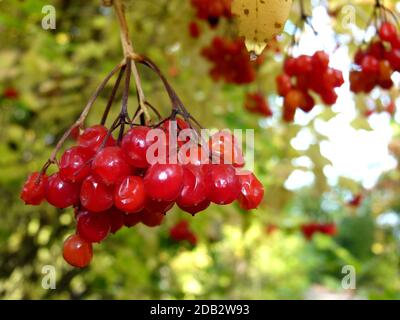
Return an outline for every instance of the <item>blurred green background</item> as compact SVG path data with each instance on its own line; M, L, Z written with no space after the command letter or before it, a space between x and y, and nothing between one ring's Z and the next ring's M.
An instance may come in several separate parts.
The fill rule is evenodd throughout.
M100 7L100 1L36 0L4 1L0 2L0 92L11 87L18 91L16 98L2 96L0 102L0 299L95 299L99 298L142 299L276 299L333 298L400 299L399 257L400 229L399 173L395 159L400 152L398 116L376 115L384 120L365 118L366 97L353 97L348 92L348 83L342 93L345 106L331 109L321 106L306 119L298 118L295 124L285 124L280 119L281 102L277 96L274 81L282 66L282 54L268 49L255 83L245 86L216 83L208 76L209 64L199 54L215 35L234 36L236 29L231 21L221 21L217 29L212 29L204 22L198 22L203 33L199 39L190 38L187 25L196 17L189 0L130 0L126 2L129 26L135 50L151 57L165 73L190 111L206 128L255 128L256 173L266 188L265 200L258 210L244 213L236 204L227 207L213 206L193 218L177 208L169 213L162 227L151 229L141 225L130 229L125 228L96 247L92 265L83 270L72 269L62 260L62 242L74 229L73 210L56 210L47 204L36 207L25 206L19 198L20 188L28 173L39 170L48 157L57 140L75 120L100 81L122 58L118 26L112 8ZM318 130L319 123L334 123L345 118L354 135L382 130L382 124L390 133L392 155L386 154L389 140L370 145L369 152L391 158L390 169L378 169L379 178L370 183L356 177L341 172L321 150L330 137ZM341 36L331 37L339 42L348 58L354 53L356 46L352 40L358 28L344 28L341 20L342 7L350 1L306 1L310 13L328 17L324 22ZM167 116L169 105L160 81L145 69L139 66L148 100ZM258 90L268 97L275 114L270 120L247 112L243 106L246 93ZM195 248L183 243L173 243L168 236L168 229L181 219L187 219L199 239ZM335 237L317 234L309 241L302 234L300 225L315 221L323 223L335 222L339 231ZM356 23L362 31L373 5L372 1L352 1L357 17ZM57 26L55 30L41 29L42 7L50 4L56 8ZM42 268L46 265L54 265L58 284L56 290L42 289ZM88 125L98 123L111 88L111 83L99 98L87 121ZM357 277L356 290L345 290L342 286L344 265L354 266ZM358 144L351 150L333 149L344 162L353 165ZM279 39L278 46L285 51L291 38L287 35ZM288 27L298 20L299 9L295 4ZM363 197L360 206L348 204L360 193ZM384 98L398 99L398 86ZM368 172L376 170L367 163L360 163ZM384 101L378 93L374 101L379 105ZM310 141L296 148L298 139ZM336 172L336 179L329 179L331 170ZM386 1L394 9L398 2ZM135 100L133 87L130 101ZM332 16L326 16L328 5ZM368 144L368 137L362 142Z

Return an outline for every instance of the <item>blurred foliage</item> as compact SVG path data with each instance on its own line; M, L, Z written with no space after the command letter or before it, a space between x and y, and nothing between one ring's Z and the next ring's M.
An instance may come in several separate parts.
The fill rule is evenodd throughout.
M264 204L256 212L244 213L235 205L222 208L214 206L194 218L176 209L168 215L166 224L154 230L141 226L124 230L95 247L95 257L89 269L75 271L64 263L61 252L63 239L72 232L74 225L72 210L55 210L45 203L39 207L26 207L19 199L19 189L28 173L39 169L48 157L56 141L77 117L97 85L122 57L118 27L111 8L100 7L100 0L79 2L58 0L52 2L57 11L57 30L42 30L42 7L50 2L43 0L11 1L0 1L0 90L12 86L20 92L17 100L1 99L0 107L0 297L5 299L156 298L254 299L303 298L314 283L341 293L342 265L353 265L357 271L357 290L351 294L361 298L400 299L399 261L399 171L388 172L373 190L367 192L360 208L352 208L345 204L353 195L363 190L358 183L344 177L334 185L328 183L323 170L331 163L321 154L320 143L328 139L315 129L315 121L328 121L337 115L332 110L321 106L319 114L303 125L281 123L273 78L281 71L282 55L269 51L256 83L244 87L215 83L207 76L208 65L198 53L216 34L234 35L236 31L233 23L223 21L217 30L212 30L204 23L200 23L203 33L202 38L194 40L188 36L187 25L194 16L189 0L127 1L130 29L136 51L151 57L168 76L180 96L195 117L208 128L256 128L256 171L267 189ZM272 119L261 119L246 112L242 107L246 91L259 89L268 97L277 115ZM195 248L172 244L168 238L168 228L181 218L189 219L200 240ZM145 90L150 101L166 115L169 107L162 85L153 74L140 67ZM298 228L300 224L312 220L337 222L340 234L333 238L318 234L312 241L305 240ZM284 187L285 182L294 170L311 173L314 177L312 185L294 192ZM43 265L55 265L57 278L57 290L46 290L41 287ZM357 22L363 29L372 7L372 1L352 1L357 7ZM88 124L97 123L112 87L108 85L88 120ZM364 100L357 98L358 113L352 125L357 129L372 130L363 115ZM312 143L303 150L295 149L291 140L300 137L305 131L313 136ZM337 32L349 36L349 30L342 27L339 14L331 20ZM388 213L397 218L397 225L378 224L379 218ZM339 10L349 1L333 0L328 3L330 11ZM290 22L297 21L300 12L295 4ZM278 225L278 230L271 233L265 232L268 224ZM304 167L297 160L306 157L313 165ZM284 48L290 40L290 36L282 38L280 45ZM354 53L355 44L347 39L350 54ZM327 5L327 1L312 1L313 5ZM395 134L400 134L397 123L393 122Z

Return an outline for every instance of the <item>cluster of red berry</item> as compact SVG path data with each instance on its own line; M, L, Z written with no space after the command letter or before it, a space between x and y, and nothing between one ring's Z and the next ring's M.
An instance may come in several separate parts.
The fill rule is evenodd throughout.
M393 87L392 74L396 71L400 72L400 35L397 31L395 26L389 22L385 22L381 26L378 33L379 37L377 40L371 42L366 50L359 49L356 54L354 60L357 69L350 72L350 88L354 93L358 93L362 92L367 93L371 92L376 86L378 86L384 89L389 89Z
M174 225L169 231L169 235L170 239L176 242L186 241L190 243L194 247L197 243L197 237L195 233L191 230L190 230L188 221L184 220L181 220L181 221Z
M337 233L337 228L335 224L333 223L320 223L313 222L301 225L301 229L303 234L306 238L306 239L311 240L314 234L319 232L330 236L335 236Z
M178 161L171 161L170 136L174 134L178 137L179 131L190 127L184 120L179 119L173 127L173 121L168 120L157 129L166 135L162 140L169 158L165 161L151 162L148 155L149 149L154 146L161 137L150 139L149 134L153 128L145 126L134 126L120 139L116 142L104 126L98 125L86 129L78 138L78 145L65 150L59 162L59 171L48 177L45 173L34 173L28 177L20 196L26 204L38 205L44 200L55 207L61 209L73 206L76 212L77 224L77 233L66 240L63 255L66 261L76 267L84 267L89 264L92 254L91 243L102 242L110 232L115 233L124 225L130 227L140 222L151 227L160 225L166 213L176 204L183 210L193 215L206 209L211 202L221 205L230 204L236 200L243 209L250 210L258 207L262 200L264 192L263 187L253 173L247 172L238 173L236 169L244 164L243 157L234 137L226 131L222 131L211 137L208 146L213 158L218 157L218 163L203 160L205 155L211 160L202 146L196 156L184 149L185 145L179 141L176 148ZM157 156L165 151L157 149Z
M216 36L209 47L203 48L202 55L213 64L213 66L210 71L211 77L216 81L221 79L228 83L241 84L247 84L253 82L256 77L256 70L263 61L263 57L258 57L256 61L251 61L249 52L247 50L243 39L239 38L232 40Z
M191 0L191 4L196 10L197 18L208 21L211 27L215 27L218 23L221 17L232 18L231 7L233 0Z
M261 115L265 117L272 117L273 113L268 102L263 94L259 92L256 92L252 93L247 93L246 98L244 105L245 109L251 113L257 114Z
M305 112L309 112L315 107L315 101L309 92L312 91L320 95L323 102L328 105L332 105L336 102L338 97L334 89L340 87L344 82L343 75L341 71L329 67L329 55L322 51L317 51L313 56L301 55L297 58L289 57L284 61L284 73L278 76L276 80L279 95L284 97L283 115L283 119L288 122L292 122L294 118L297 109L299 108Z

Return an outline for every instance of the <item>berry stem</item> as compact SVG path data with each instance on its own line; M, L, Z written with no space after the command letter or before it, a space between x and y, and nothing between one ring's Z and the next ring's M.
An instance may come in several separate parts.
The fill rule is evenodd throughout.
M132 73L133 73L137 91L139 105L145 116L146 122L150 120L150 116L147 109L146 100L141 81L139 73L135 62L140 58L135 52L133 48L132 43L129 36L129 31L125 15L125 12L122 0L114 0L114 7L119 23L120 27L121 41L125 58L133 60L132 67Z

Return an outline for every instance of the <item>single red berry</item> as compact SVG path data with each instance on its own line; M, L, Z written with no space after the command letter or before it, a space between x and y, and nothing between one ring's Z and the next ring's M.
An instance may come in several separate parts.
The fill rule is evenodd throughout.
M360 65L361 65L362 62L364 58L367 54L366 52L360 49L358 49L355 55L354 60L355 64Z
M178 206L183 207L191 207L196 206L202 202L207 198L209 190L206 182L206 178L203 174L201 167L193 165L187 165L183 167L184 171L183 182L183 186L180 195L177 200Z
M156 163L150 167L146 173L144 180L145 189L147 194L151 199L159 201L168 201L168 202L176 200L180 194L182 188L183 178L183 169L181 165L175 164L162 164Z
M255 209L259 206L263 199L264 195L264 187L254 174L249 172L245 172L247 173L239 175L239 179L241 186L241 191L238 200L240 207L245 210L250 210Z
M320 224L319 227L319 232L320 232L327 235L331 236L335 236L337 233L337 229L335 224L333 223L330 223L326 224Z
M161 225L162 222L165 216L165 214L161 212L150 212L146 210L144 210L139 213L139 215L142 217L140 218L142 223L149 227L155 227Z
M193 22L190 22L188 27L190 36L195 39L199 38L201 34L201 30L199 26L196 22L192 21Z
M316 51L312 57L312 67L320 72L324 72L328 69L329 63L329 56L326 52L322 51Z
M98 151L107 135L108 131L104 126L100 125L95 125L84 130L84 132L79 136L78 140L78 144L81 146L89 148L95 151ZM111 135L110 135L105 144L105 147L113 146L115 145L115 141Z
M19 92L13 87L6 87L3 92L3 96L8 99L17 99L19 96Z
M337 93L333 90L329 90L322 93L321 97L324 103L328 105L332 105L336 103L338 97Z
M115 189L114 198L114 205L119 209L124 212L129 213L133 213L141 211L144 207L146 194L142 177L134 176L129 176L124 178L120 183L116 185Z
M389 62L391 66L394 71L400 72L400 48L398 49L393 49L390 51L386 53L386 58Z
M75 234L76 235L72 235L65 240L63 248L63 256L66 262L75 267L79 268L83 268L89 265L93 255L92 244L86 241L79 236Z
M139 126L131 129L126 133L122 141L121 147L126 156L127 161L136 168L146 168L150 165L147 160L147 151L149 147L152 143L147 137L147 136L151 129L143 126Z
M126 160L126 157L122 151L120 147L107 147L98 152L93 161L92 170L104 183L108 185L112 185L118 182L122 179L127 176L131 174L131 169L129 165Z
M290 57L286 59L284 63L284 70L285 74L286 74L291 77L292 76L294 76L298 74L297 69L296 63L297 65L296 58Z
M106 210L112 207L113 203L113 188L106 185L102 183L98 177L91 175L86 178L83 182L81 187L80 196L80 200L82 205L88 210L94 212L101 212Z
M210 189L209 193L209 197L210 201L217 204L224 205L229 204L236 200L239 196L241 187L239 179L233 166L222 164L217 165L209 165L208 177L207 177Z
M300 105L300 109L307 113L311 111L314 107L315 105L315 101L313 97L307 92L304 95L305 99L305 103L304 105Z
M306 74L312 71L313 66L312 63L312 57L305 55L300 55L296 60L295 69L296 67L296 74Z
M60 169L60 176L63 180L74 183L82 181L90 172L90 165L89 160L91 160L94 155L94 151L91 149L79 146L76 146L69 149L64 152L61 158L59 167Z
M152 200L151 198L147 197L146 196L145 205L145 210L152 212L167 212L172 209L175 203L174 201L162 201Z
M31 205L38 205L44 200L46 196L46 191L48 182L48 178L45 173L41 175L39 172L34 172L29 176L24 184L21 192L20 197L26 204Z
M242 151L241 146L237 138L228 130L221 130L210 137L209 145L209 149L212 156L213 162L224 164L232 164L236 167L243 167L245 163Z
M78 204L79 198L80 186L77 184L75 184L62 180L58 172L49 177L48 182L46 193L46 198L47 202L55 207L62 209L71 206Z
M380 41L373 41L375 42L371 42L366 52L366 56L368 55L373 57L378 60L382 60L384 58L384 54L386 50L384 44ZM362 59L361 62L362 64Z
M393 42L397 37L397 33L396 26L393 24L389 22L384 22L381 26L379 30L379 35L381 40L389 42Z
M114 234L124 226L124 218L125 214L116 208L114 207L110 208L112 209L107 210L107 214L109 215L110 228L110 232Z
M319 225L316 223L309 223L301 225L301 230L303 234L306 238L307 240L311 240L313 236L319 229Z
M210 205L210 201L209 199L205 199L204 201L195 206L186 207L178 205L180 209L194 216L194 215L207 209Z
M283 97L287 95L290 90L292 89L291 78L286 74L280 74L276 79L278 94Z
M108 212L95 213L87 211L79 211L77 219L77 233L85 240L92 243L95 242L100 242L105 239L108 235L111 227L110 222L110 218Z
M362 59L361 67L363 71L364 72L368 74L378 74L379 72L379 61L374 57L370 55L366 55L368 56L365 56L363 60Z
M142 216L141 211L140 213L128 214L123 216L124 225L129 228L134 226L138 224L138 223L142 221Z

